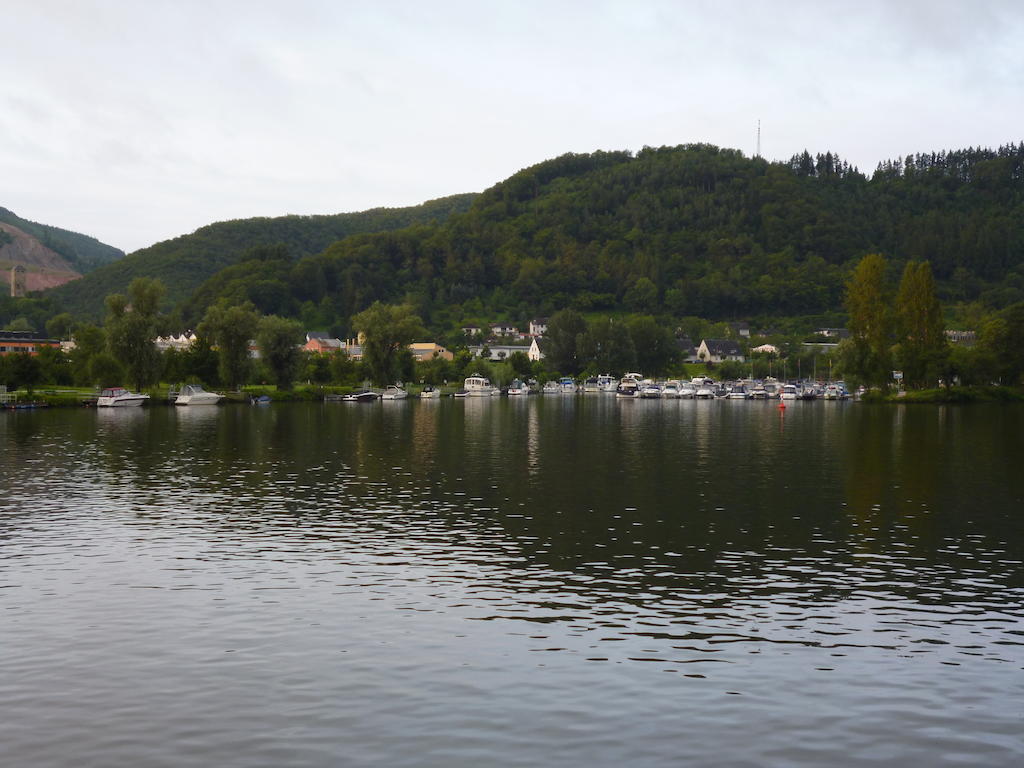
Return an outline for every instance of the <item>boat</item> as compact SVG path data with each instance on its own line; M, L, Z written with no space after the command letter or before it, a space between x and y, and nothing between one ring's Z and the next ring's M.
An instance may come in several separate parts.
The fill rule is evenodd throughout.
M714 398L716 394L716 389L713 381L705 377L696 377L693 381L695 389L694 394L694 399L710 400Z
M602 390L597 377L589 377L583 382L582 389L583 393L598 393Z
M830 384L826 386L822 395L822 398L826 400L842 400L850 398L850 394L846 390L844 385L840 382L834 384Z
M597 378L598 386L602 392L613 393L616 391L618 384L618 380L610 374L599 374Z
M463 398L467 397L469 393L466 389L462 388L457 390L453 393L453 397L458 398Z
M560 390L558 382L552 380L545 383L541 391L544 395L560 394Z
M681 399L692 399L695 395L695 388L691 382L680 382L677 397Z
M263 394L258 396L250 397L250 404L263 406L264 405L268 405L273 401L267 394Z
M529 387L518 378L513 380L507 391L507 396L524 396L529 395Z
M662 388L657 383L650 381L644 383L640 390L640 397L646 399L660 399L662 394Z
M669 380L662 389L661 396L668 399L675 399L680 397L680 382L676 380Z
M798 388L793 384L783 384L781 388L780 397L781 400L797 400L799 396Z
M473 397L490 397L494 395L496 391L488 379L477 373L475 373L465 379L464 383L464 387L468 396Z
M621 379L616 390L616 398L634 399L639 397L640 393L640 387L637 379L628 374Z
M753 387L749 395L751 399L761 400L765 400L769 398L769 393L764 384L760 383L756 383Z
M371 403L376 402L379 396L378 393L371 390L362 390L345 395L343 398L343 402Z
M439 389L431 385L425 385L418 396L422 399L440 399L441 393Z
M727 399L748 399L750 395L743 384L735 384L730 387L726 396Z
M560 394L575 394L577 391L577 386L574 380L570 377L561 377L558 382L558 386Z
M132 393L126 389L121 387L115 387L111 388L106 388L102 390L96 402L97 407L123 407L140 406L149 400L149 395Z
M216 405L226 397L221 394L204 390L201 385L195 384L187 384L177 394L174 400L175 405L183 406Z
M381 400L399 400L406 399L408 395L407 391L401 387L396 385L388 385L381 396Z

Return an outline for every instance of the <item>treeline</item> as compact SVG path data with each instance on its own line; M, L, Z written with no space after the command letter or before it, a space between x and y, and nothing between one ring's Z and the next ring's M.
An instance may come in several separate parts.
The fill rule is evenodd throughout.
M1024 205L1021 198L1020 147L943 154L898 162L899 174L882 168L869 179L836 155L797 155L789 163L773 163L704 144L679 147L563 156L518 173L480 195L469 210L438 223L346 238L287 267L253 263L214 277L186 307L185 317L196 317L215 296L245 296L259 306L297 316L309 327L333 328L341 336L350 331L349 318L375 301L411 303L431 328L451 328L465 317L528 317L570 307L581 312L616 312L712 318L779 317L827 313L841 307L845 281L859 258L868 253L885 253L898 265L928 259L935 273L939 295L948 302L978 301L992 309L1024 300Z
M360 212L331 215L266 217L220 222L203 227L193 233L162 242L135 252L78 280L48 291L45 295L54 299L63 309L84 320L95 322L103 317L105 298L108 294L125 291L133 279L140 277L159 279L166 286L165 307L176 308L189 299L196 288L213 275L239 262L249 250L261 246L283 245L292 260L320 252L333 242L353 234L397 229L423 222L443 220L454 212L466 210L475 195L465 194L429 201L421 205L403 208L381 208Z

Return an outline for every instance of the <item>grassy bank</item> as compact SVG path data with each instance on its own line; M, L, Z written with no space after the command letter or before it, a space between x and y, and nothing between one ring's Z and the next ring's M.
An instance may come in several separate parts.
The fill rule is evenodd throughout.
M903 393L892 393L886 394L876 391L867 392L860 400L866 403L936 404L961 404L995 402L1004 402L1009 403L1024 402L1024 388L996 386L960 386L956 387L908 391Z

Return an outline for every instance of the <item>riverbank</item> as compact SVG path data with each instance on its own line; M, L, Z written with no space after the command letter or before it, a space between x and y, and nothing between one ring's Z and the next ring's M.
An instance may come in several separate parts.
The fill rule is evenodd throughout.
M889 393L871 391L861 397L861 401L867 403L930 404L960 404L1001 402L1010 403L1024 402L1024 388L997 386L958 386L952 387Z

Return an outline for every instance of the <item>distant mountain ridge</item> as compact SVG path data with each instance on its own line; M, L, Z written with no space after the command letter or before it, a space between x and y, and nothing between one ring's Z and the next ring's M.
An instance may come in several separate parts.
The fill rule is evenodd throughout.
M36 239L45 247L55 252L64 258L73 272L85 274L99 267L124 257L124 252L91 236L53 226L24 219L9 209L0 207L0 228L5 224L13 226Z
M350 235L390 231L414 225L441 222L453 214L468 210L477 193L465 193L432 200L417 206L397 208L378 208L360 212L325 215L293 215L232 220L210 224L195 231L136 251L124 258L95 270L80 280L48 292L64 309L83 319L99 320L103 314L103 301L107 294L124 291L135 277L159 278L167 288L166 303L175 307L189 299L196 288L216 273L239 262L252 248L282 244L287 247L290 257L295 260L320 252L334 242Z

